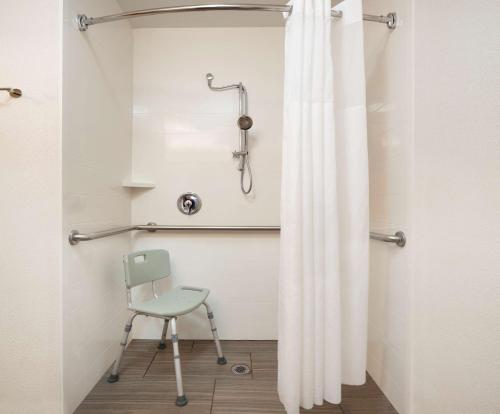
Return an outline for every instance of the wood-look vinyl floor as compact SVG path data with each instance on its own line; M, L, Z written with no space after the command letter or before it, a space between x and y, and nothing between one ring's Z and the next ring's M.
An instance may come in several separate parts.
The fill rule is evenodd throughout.
M286 414L277 396L277 341L222 341L222 345L228 364L224 366L217 365L215 349L212 341L181 341L180 346L184 386L189 402L186 407L178 407L174 404L176 397L176 386L171 345L162 351L157 349L158 340L133 340L125 352L120 370L120 381L113 384L107 384L105 375L87 396L75 412L79 414L282 414ZM368 376L367 383L362 386L342 386L343 400L339 406L327 403L309 410L300 410L304 414L398 414L372 379ZM252 370L250 374L239 376L232 374L231 367L238 362L249 365Z

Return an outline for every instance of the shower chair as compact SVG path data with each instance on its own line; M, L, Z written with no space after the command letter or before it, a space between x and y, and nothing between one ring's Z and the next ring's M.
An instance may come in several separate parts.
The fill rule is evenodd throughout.
M170 260L169 253L165 250L147 250L133 253L123 256L128 303L128 308L132 313L125 325L123 336L120 343L121 347L117 358L114 363L111 374L107 378L108 383L113 383L119 380L119 367L128 339L134 318L139 315L155 317L164 320L163 328L158 348L163 350L166 346L166 337L169 321L171 325L171 339L173 348L177 393L176 406L185 406L188 401L183 389L182 375L177 330L177 317L189 313L203 305L206 309L218 357L217 363L224 366L227 362L222 351L212 310L206 301L209 294L209 289L184 286L179 286L160 295L157 291L155 281L170 276ZM131 288L151 282L153 296L151 300L139 303L132 303Z

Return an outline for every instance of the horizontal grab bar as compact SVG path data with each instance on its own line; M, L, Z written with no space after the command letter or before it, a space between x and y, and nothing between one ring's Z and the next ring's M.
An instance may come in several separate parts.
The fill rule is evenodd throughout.
M154 223L149 223L146 225L142 225L136 226L138 230L146 230L151 232L155 232L158 230L173 230L171 231L180 230L199 230L222 231L279 231L281 226L194 226L172 225L158 225Z
M88 241L98 239L123 233L136 230L145 230L150 232L163 231L189 231L187 230L197 231L280 231L280 226L195 226L173 225L158 225L155 223L149 223L145 225L140 225L121 227L103 231L85 234L81 234L76 230L71 231L68 238L71 245L75 245L82 241ZM406 239L405 235L401 230L392 235L384 234L374 232L370 232L370 239L393 243L400 247L404 247L406 243Z

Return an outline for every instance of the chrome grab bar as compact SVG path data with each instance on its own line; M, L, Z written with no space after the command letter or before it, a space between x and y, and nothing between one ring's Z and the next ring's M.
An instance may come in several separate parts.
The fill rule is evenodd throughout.
M149 223L146 225L140 225L136 226L137 230L146 230L152 232L168 230L173 231L187 231L185 230L200 231L206 230L213 231L279 231L281 226L202 226L167 225L158 225L154 223Z
M0 87L0 91L4 91L8 92L10 96L14 98L18 98L22 96L22 92L20 89L7 87L2 87L1 89Z
M68 238L70 244L75 245L82 241L88 241L103 238L131 231L138 230L153 232L160 231L236 231L280 231L280 226L196 226L174 225L158 225L155 223L149 223L145 225L140 225L121 227L108 230L85 234L81 234L76 230L71 231ZM403 231L398 231L393 235L383 234L374 232L370 232L370 239L382 241L389 243L394 243L400 247L404 247L406 243L406 237Z
M115 235L131 231L136 230L138 226L127 226L125 227L121 227L92 233L84 234L79 233L77 230L72 230L69 234L68 240L71 245L74 245L81 241L88 241L98 239Z
M406 244L406 237L405 233L401 231L397 231L394 235L382 234L383 233L370 232L370 239L375 240L381 241L389 243L394 243L398 246L403 248Z

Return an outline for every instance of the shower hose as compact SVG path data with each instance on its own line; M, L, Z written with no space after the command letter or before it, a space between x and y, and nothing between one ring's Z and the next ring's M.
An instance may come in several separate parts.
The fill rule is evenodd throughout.
M241 190L243 194L247 195L251 192L253 184L252 170L251 169L248 153L247 155L243 155L243 159L240 177L240 184ZM249 186L245 187L245 171L247 171L248 179L248 185Z

